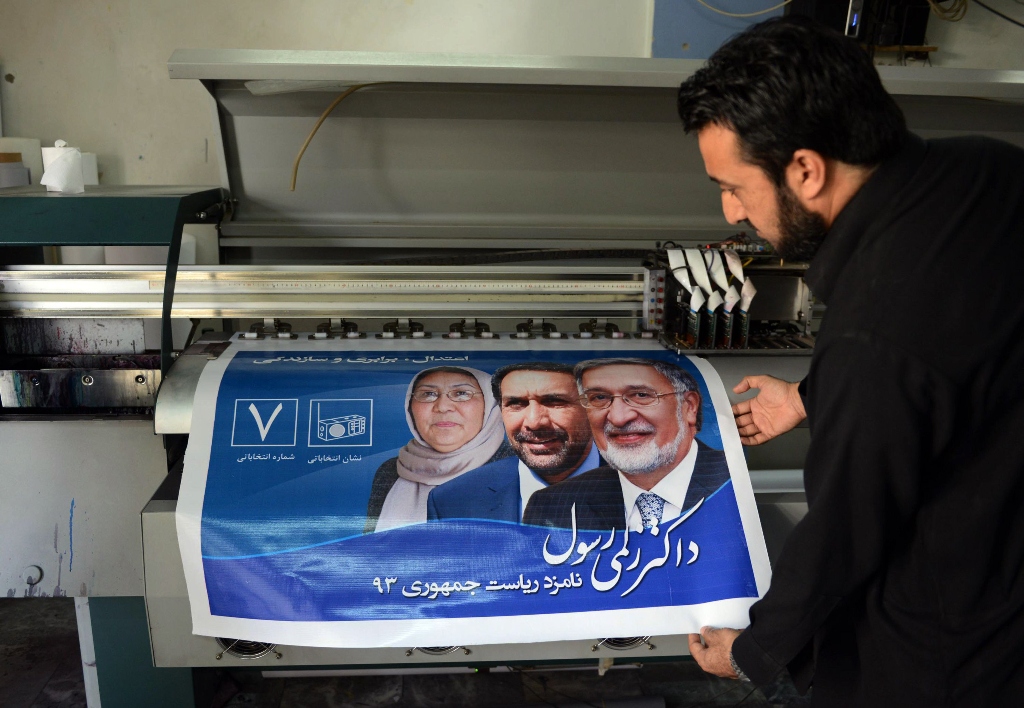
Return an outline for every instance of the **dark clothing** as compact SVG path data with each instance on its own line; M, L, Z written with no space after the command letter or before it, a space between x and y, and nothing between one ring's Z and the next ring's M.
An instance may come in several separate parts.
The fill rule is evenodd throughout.
M519 460L518 456L510 456L470 471L432 490L428 496L427 511L427 521L457 519L481 519L519 523L520 517L520 495Z
M610 467L603 466L534 493L524 512L523 524L560 528L572 528L572 507L574 503L577 529L596 530L624 529L628 516L617 471ZM682 510L689 509L701 499L710 495L730 479L728 466L723 452L697 441L698 453Z
M519 458L512 455L469 471L431 490L427 500L427 522L439 522L453 518L479 518L497 522L505 522L518 525L522 501L519 497ZM573 475L580 475L597 467L586 467L590 460L586 458ZM596 461L598 468L605 462L597 454Z
M513 455L472 470L432 490L428 496L427 513L428 521L459 519L478 519L520 523L521 507L520 476L519 472L520 458ZM585 460L573 475L581 475L593 468L583 469L589 460ZM596 455L596 466L604 465L604 461Z
M736 664L757 683L766 682L785 665L804 689L813 680L814 704L873 706L1021 705L1024 695L1024 307L1012 261L1024 237L1024 150L983 137L926 141L913 137L897 157L879 167L836 219L806 276L813 293L829 305L802 390L812 435L804 472L809 510L786 541L766 596L751 608L751 626L734 642Z
M399 477L397 469L397 456L384 461L378 468L372 482L367 511L367 519L365 523L363 533L371 533L375 531L380 514L388 494ZM497 460L503 459L515 455L507 440L503 440L497 450L485 464L489 464Z

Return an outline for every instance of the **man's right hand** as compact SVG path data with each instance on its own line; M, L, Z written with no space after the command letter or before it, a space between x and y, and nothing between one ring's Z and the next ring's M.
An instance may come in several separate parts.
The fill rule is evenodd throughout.
M798 383L793 383L765 375L746 377L732 389L738 395L753 389L760 390L756 396L731 406L743 445L758 445L768 441L794 428L807 417L798 389Z

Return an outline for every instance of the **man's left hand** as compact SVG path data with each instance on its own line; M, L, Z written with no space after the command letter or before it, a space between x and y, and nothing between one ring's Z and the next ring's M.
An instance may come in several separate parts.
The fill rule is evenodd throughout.
M689 647L690 653L704 671L723 678L738 679L736 672L732 668L730 659L732 644L741 631L728 628L718 628L704 627L699 634L689 634ZM704 637L704 644L700 641Z

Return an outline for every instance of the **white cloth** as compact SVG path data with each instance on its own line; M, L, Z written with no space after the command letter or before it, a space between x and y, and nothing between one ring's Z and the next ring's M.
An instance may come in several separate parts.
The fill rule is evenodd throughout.
M447 453L438 452L428 445L417 430L409 407L415 381L430 373L431 369L425 370L413 378L408 387L405 398L406 420L413 438L399 453L396 463L399 477L385 498L375 530L380 531L427 520L427 498L432 488L488 462L498 450L505 437L500 411L492 394L489 374L469 367L444 367L444 369L456 368L475 378L484 396L484 417L483 426L477 435L458 449Z
M641 514L636 504L637 497L643 492L648 491L658 495L666 501L662 515L661 523L678 517L681 513L694 469L698 452L698 446L694 439L687 454L679 464L650 490L646 490L635 485L629 480L629 476L618 472L626 513L626 522L630 531L640 531L644 528Z
M519 476L520 500L519 517L521 522L527 504L534 493L549 486L545 480L530 468L520 459L518 464ZM589 453L577 470L572 473L569 479L599 466L600 458L597 447L591 440Z

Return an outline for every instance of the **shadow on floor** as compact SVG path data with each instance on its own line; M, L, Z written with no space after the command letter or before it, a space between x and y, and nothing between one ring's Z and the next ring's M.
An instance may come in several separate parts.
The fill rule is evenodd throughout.
M0 602L0 707L9 708L84 708L86 704L75 611L73 598L38 598L10 599L2 598Z
M692 660L651 662L638 667L615 668L602 677L594 669L572 670L485 671L474 673L390 676L274 678L257 670L194 669L193 676L199 708L510 708L543 706L621 708L689 708L738 705L747 708L795 708L809 705L809 697L799 697L786 676L765 689L755 690L750 685L718 679L703 673ZM0 705L4 708L84 708L86 704L73 598L0 599Z
M300 678L273 678L273 673L211 671L206 680L215 676L220 698L211 703L212 708L332 708L396 706L406 708L511 708L539 706L621 708L679 708L703 706L742 706L746 708L793 708L809 705L809 697L799 697L788 678L759 691L751 686L708 676L691 660L649 663L639 667L616 668L601 678L595 669L546 671L541 670L480 672L472 674Z

